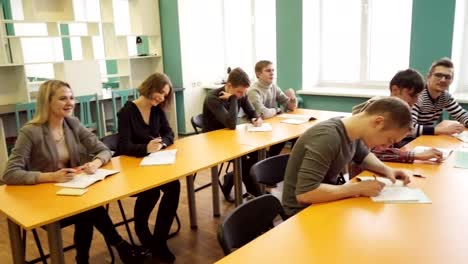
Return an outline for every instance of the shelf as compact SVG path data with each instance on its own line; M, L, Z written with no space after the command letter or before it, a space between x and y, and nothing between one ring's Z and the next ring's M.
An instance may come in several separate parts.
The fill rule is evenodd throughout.
M159 55L150 55L148 56L132 56L128 58L131 59L146 59L157 58L161 58L161 56Z
M104 75L101 75L102 78L113 78L124 77L128 77L131 75L127 74L108 74Z

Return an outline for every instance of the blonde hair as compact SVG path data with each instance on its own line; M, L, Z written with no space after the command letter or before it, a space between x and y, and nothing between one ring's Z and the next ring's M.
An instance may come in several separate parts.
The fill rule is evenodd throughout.
M27 123L32 124L41 125L47 122L49 117L50 102L56 91L57 90L62 87L67 87L71 89L69 84L65 82L58 80L50 80L41 84L38 94L37 101L35 116L32 120Z

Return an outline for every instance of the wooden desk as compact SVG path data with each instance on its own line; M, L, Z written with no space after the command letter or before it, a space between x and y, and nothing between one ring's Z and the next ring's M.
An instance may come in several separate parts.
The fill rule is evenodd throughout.
M294 114L311 116L317 118L317 120L304 123L299 125L282 123L280 122L285 119L277 116L265 120L263 121L272 125L273 129L272 131L262 132L248 132L246 128L246 124L240 125L237 126L236 130L224 130L225 136L229 136L229 132L235 133L236 142L237 141L243 144L254 146L260 149L264 149L272 145L296 138L303 134L308 129L319 122L324 121L337 116L349 116L350 113L304 109L296 109L295 111L287 114Z
M410 186L421 188L432 201L432 204L392 204L374 203L368 198L356 198L327 203L312 205L265 234L219 261L218 263L376 263L465 263L468 258L468 210L467 195L468 185L467 170L453 168L453 153L449 159L439 165L418 162L414 164L387 163L393 167L409 169L428 177L424 179L413 178ZM461 145L460 141L447 136L423 136L412 142L410 147L421 145L439 147L454 148Z
M57 196L55 193L62 188L51 184L41 184L29 186L0 186L0 210L7 215L14 263L24 263L24 250L21 240L20 227L27 230L45 225L48 232L49 247L51 248L51 258L53 263L63 263L63 256L61 234L58 221L81 212L98 207L183 177L190 175L199 170L215 166L220 163L229 160L238 158L250 152L255 151L253 147L229 142L215 133L206 133L177 140L173 146L169 147L178 149L176 163L171 165L139 167L140 158L122 156L114 158L105 168L121 170L118 174L108 177L103 181L90 186L88 192L82 196L78 197ZM213 192L218 193L218 188L213 188Z

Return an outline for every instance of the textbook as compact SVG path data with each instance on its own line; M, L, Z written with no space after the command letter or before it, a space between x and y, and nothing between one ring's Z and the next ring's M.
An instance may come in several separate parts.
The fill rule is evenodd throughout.
M295 124L301 124L306 123L310 121L316 120L316 118L311 116L294 114L282 114L277 117L283 118L282 123Z
M54 185L67 188L75 188L82 189L86 188L96 182L104 179L106 177L117 173L120 171L116 170L98 169L94 174L90 174L82 173L77 175L71 180L67 182L61 183L57 183Z
M262 125L257 127L252 124L247 124L247 126L246 127L248 132L263 132L272 131L272 127L270 123L262 123Z
M434 148L440 151L443 155L443 159L447 159L449 156L453 151L453 149L441 148ZM413 150L414 153L417 154L421 153L428 150L432 149L431 147L423 146L416 146ZM433 161L435 161L435 158L434 158L430 160Z
M140 166L164 165L174 164L176 159L176 155L177 149L174 149L170 150L165 150L152 153L147 156L144 157L140 163Z

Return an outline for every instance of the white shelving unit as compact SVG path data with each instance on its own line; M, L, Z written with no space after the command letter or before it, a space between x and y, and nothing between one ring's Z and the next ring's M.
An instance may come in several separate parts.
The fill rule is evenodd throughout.
M11 0L13 17L9 19L0 18L0 79L2 83L0 90L0 105L32 101L38 85L36 79L61 79L70 83L76 95L102 93L103 83L110 81L117 84L119 89L136 88L150 73L163 72L161 40L160 35L159 6L158 1L149 0ZM136 37L142 37L145 48L137 48ZM107 68L102 65L115 60L114 67ZM6 26L14 29L14 34L7 34ZM66 45L70 45L71 55L64 51Z
M136 88L149 75L156 72L163 72L162 51L158 0L10 0L12 17L5 19L0 11L0 106L4 109L12 109L12 104L34 101L40 84L46 79L62 79L70 84L76 96L98 93L102 96L103 84L110 81L114 84L118 82L118 89ZM6 134L0 116L0 173L7 159L4 139ZM177 122L174 103L168 114L169 121L177 136ZM144 43L143 47L137 47L136 37L141 37ZM15 32L7 32L7 27Z

